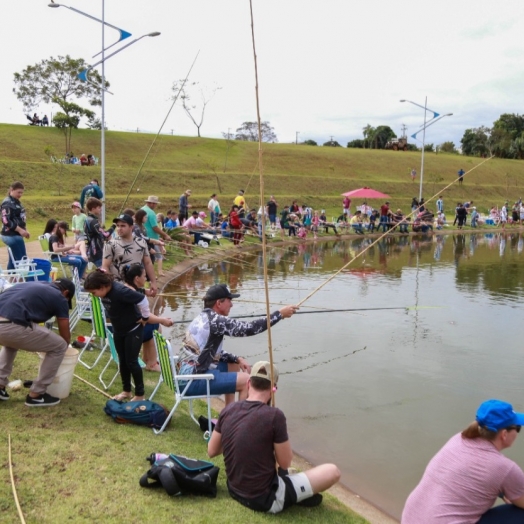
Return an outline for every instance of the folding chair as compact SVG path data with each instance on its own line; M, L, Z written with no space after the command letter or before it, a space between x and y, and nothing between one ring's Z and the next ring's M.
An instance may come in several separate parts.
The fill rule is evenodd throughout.
M62 262L60 254L55 253L49 250L49 242L45 235L41 235L38 237L42 250L43 254L47 260L53 264L57 264L60 266L63 276L67 277L66 271Z
M28 258L27 256L22 258L21 260L15 260L14 256L10 247L7 246L8 255L15 269L19 274L15 277L17 282L21 282L25 281L29 278L36 280L36 277L46 274L40 269L36 270L36 264L33 260Z
M91 312L90 319L92 323L92 330L91 335L85 340L85 345L80 352L78 361L88 369L93 369L98 363L108 347L106 321L102 304L100 298L91 295ZM94 339L98 339L100 343L100 353L91 365L83 359L84 354Z
M114 342L113 333L107 329L107 337L109 345L110 353L110 357L107 363L104 367L99 376L99 380L103 386L106 391L110 388L118 376L120 370L119 359ZM113 361L116 365L117 369L115 374L107 385L104 381L103 376ZM146 364L139 358L139 364L141 368L145 368Z
M185 400L189 401L189 413L194 422L199 425L198 421L194 414L192 401L198 399L204 399L207 403L208 430L210 436L212 431L211 422L211 407L210 398L217 397L221 395L210 395L210 381L214 379L213 374L177 375L175 358L172 353L171 345L165 337L157 331L154 331L154 339L161 369L161 374L157 385L148 400L152 400L162 383L165 382L174 394L175 402L166 420L160 429L153 428L154 434L159 434L164 431L181 402ZM206 395L194 396L189 396L186 392L193 381L206 380Z

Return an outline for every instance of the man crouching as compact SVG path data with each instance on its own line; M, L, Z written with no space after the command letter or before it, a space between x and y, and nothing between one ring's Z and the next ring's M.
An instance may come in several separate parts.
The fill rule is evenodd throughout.
M248 396L246 400L230 404L223 409L208 445L208 456L213 457L224 453L228 489L231 497L252 510L271 513L277 513L295 504L311 507L319 505L322 500L321 492L329 488L340 479L340 470L333 464L324 464L313 468L305 472L289 475L287 471L291 464L293 454L287 431L286 417L281 410L270 406L272 381L274 392L278 381L278 370L273 365L273 381L271 375L271 367L270 362L258 362L252 367L248 384Z

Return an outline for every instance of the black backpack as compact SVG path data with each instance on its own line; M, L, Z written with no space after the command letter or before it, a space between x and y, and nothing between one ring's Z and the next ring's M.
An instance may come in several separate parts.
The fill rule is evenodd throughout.
M152 453L147 459L153 466L140 478L139 485L145 488L163 487L169 496L177 496L186 493L206 495L215 498L217 491L216 485L218 476L220 470L211 462L189 458L172 454L168 456Z

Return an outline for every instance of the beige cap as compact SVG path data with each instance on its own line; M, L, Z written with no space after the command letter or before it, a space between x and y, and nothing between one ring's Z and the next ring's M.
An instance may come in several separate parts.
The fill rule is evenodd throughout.
M144 201L150 203L154 203L159 204L160 202L158 196L152 195L151 195Z
M270 362L264 361L259 361L253 365L251 370L250 377L256 377L265 379L271 382L271 366ZM273 364L273 383L277 384L279 375L278 369Z

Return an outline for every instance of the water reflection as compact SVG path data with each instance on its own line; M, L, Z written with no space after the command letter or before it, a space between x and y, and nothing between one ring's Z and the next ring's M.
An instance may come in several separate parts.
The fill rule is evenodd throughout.
M305 303L306 308L357 308L358 312L299 315L274 327L273 334L274 357L283 377L276 402L286 413L294 448L314 462L334 461L341 467L345 483L398 518L407 494L417 483L429 459L451 435L461 430L472 418L479 403L488 398L503 398L512 402L517 410L524 410L520 375L515 370L521 368L522 320L524 278L522 234L508 233L385 238L364 252L371 242L369 238L268 248L271 309L276 309L280 303L297 303L359 253L357 261ZM225 283L241 294L232 311L232 315L264 312L263 273L261 252L238 254L227 263L201 265L168 286L164 306L176 320L191 320L200 310L205 289L216 282ZM267 357L267 339L263 336L227 340L227 348L253 361ZM507 454L524 467L524 443L517 443ZM185 329L182 323L167 333L176 344ZM398 310L370 311L371 307L406 307Z

